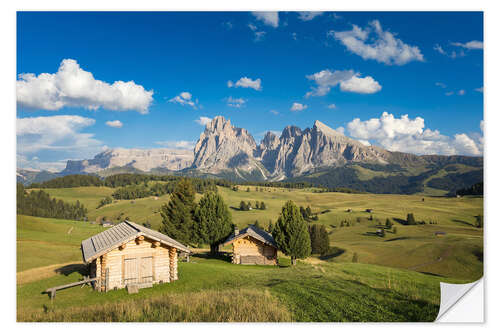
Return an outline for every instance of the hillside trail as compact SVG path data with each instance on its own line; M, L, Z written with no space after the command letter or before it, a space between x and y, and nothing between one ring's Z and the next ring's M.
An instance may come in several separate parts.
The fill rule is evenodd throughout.
M451 254L452 246L449 246L440 256L439 255L437 259L427 262L417 265L407 268L409 270L416 270L419 268L432 264L441 262L444 258L445 259Z
M55 264L47 266L38 267L22 271L16 273L16 284L20 285L33 282L44 279L49 278L58 274L57 270L65 266L79 264L83 263L80 261L73 261L71 262L63 263L59 264Z

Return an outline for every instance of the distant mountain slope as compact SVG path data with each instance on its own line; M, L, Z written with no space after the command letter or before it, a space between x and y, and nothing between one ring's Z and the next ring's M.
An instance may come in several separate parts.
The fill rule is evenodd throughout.
M110 149L98 154L94 158L80 161L68 161L66 167L60 174L95 173L102 176L124 173L176 174L199 177L216 177L236 181L306 181L331 188L344 187L375 193L415 193L424 192L431 188L431 193L445 193L482 181L483 165L483 157L427 155L423 156L399 152L392 152L376 146L367 146L336 131L319 121L315 121L312 128L301 129L295 126L286 126L279 137L271 132L267 132L259 145L246 129L233 126L230 120L218 115L208 123L197 142L193 151L170 149ZM34 176L21 175L17 178L29 183ZM57 174L48 173L39 177L57 177Z

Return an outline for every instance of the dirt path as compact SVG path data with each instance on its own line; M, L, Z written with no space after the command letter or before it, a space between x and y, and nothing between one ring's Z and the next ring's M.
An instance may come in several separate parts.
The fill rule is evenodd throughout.
M34 268L19 272L16 275L16 285L20 285L48 278L57 275L57 270L65 266L77 264L81 264L81 261L74 261L70 262Z

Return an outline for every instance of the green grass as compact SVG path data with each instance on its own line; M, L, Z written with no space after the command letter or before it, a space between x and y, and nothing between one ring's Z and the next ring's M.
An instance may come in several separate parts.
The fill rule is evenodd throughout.
M125 301L135 303L150 299L154 300L161 296L175 298L188 294L190 298L209 292L235 292L239 290L251 290L268 293L286 307L293 321L433 321L439 310L439 281L462 282L455 279L444 279L419 273L365 264L339 263L322 263L316 265L301 263L295 267L254 266L234 265L224 260L198 257L193 257L191 263L179 263L179 280L172 283L156 285L152 288L141 290L139 294L128 295L124 289L102 293L93 292L90 287L68 289L59 292L52 305L47 295L39 293L44 289L57 285L75 281L80 278L80 274L75 272L18 286L18 320L56 320L65 313L73 313L67 320L98 320L103 318L94 311L87 311L88 316L84 318L79 313L97 306L110 310L116 308L116 304ZM123 311L107 320L124 320ZM146 314L132 320L152 320ZM182 320L178 315L155 319L160 320L176 318ZM203 317L191 316L190 320L198 321ZM44 317L44 309L50 309L49 313Z
M82 222L56 219L50 219L19 215L17 218L17 271L23 271L34 268L73 261L81 261L80 245L82 240L104 230L105 229L100 226Z

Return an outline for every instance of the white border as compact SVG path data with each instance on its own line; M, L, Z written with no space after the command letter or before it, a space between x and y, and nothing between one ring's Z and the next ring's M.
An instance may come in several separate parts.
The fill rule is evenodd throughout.
M499 320L496 295L500 295L498 284L498 259L495 255L498 251L499 224L495 217L495 204L499 199L497 190L500 186L497 164L498 160L498 149L495 145L500 144L500 131L496 130L499 119L498 84L500 56L498 46L498 31L500 31L500 18L497 1L465 0L446 1L422 0L413 2L397 0L320 1L316 0L299 1L295 0L281 1L257 0L241 2L226 0L164 2L166 1L132 1L128 0L114 1L90 0L84 1L50 0L40 1L32 0L2 1L0 13L0 40L3 46L0 54L1 92L1 125L2 152L3 158L1 163L2 189L1 193L3 237L1 244L3 258L8 262L3 265L9 269L1 275L2 288L2 323L5 329L48 331L85 332L105 329L112 332L120 332L141 329L200 331L226 331L253 332L257 329L272 330L302 331L308 329L319 331L344 330L368 330L375 332L401 331L403 325L405 331L438 330L449 329L456 333L498 326ZM159 327L138 327L140 324L114 324L110 325L96 324L87 325L77 324L15 324L15 317L15 234L15 181L13 176L15 169L15 118L16 34L15 11L20 10L278 10L282 10L385 11L396 11L485 10L485 32L485 128L486 147L485 154L485 247L486 296L486 325L427 324L387 324L254 324L250 325L234 324L167 324L151 324Z

